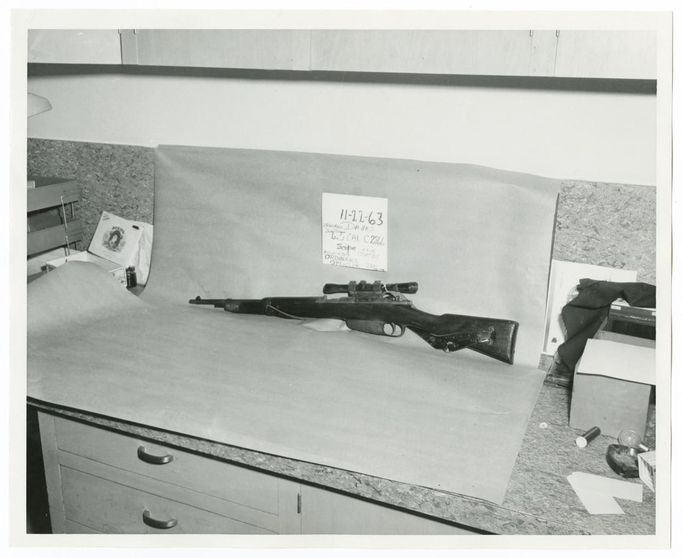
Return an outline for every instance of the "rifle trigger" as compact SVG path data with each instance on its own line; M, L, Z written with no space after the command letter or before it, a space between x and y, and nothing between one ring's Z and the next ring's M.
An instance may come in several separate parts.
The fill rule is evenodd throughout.
M392 328L392 332L390 336L393 337L400 337L404 335L406 329L404 325L400 324L398 324L392 323L394 324L390 324Z

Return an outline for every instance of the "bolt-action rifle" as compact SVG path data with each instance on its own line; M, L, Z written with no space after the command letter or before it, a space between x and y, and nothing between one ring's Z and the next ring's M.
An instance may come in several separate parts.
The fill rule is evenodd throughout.
M417 282L384 284L379 281L373 283L352 281L347 284L324 284L323 295L347 294L347 297L269 297L261 299L203 299L199 297L189 300L190 304L211 305L229 312L265 315L293 319L329 318L343 320L350 329L367 333L392 337L400 337L409 329L425 340L431 347L448 352L469 349L510 364L513 360L518 323L510 320L451 314L433 315L417 309L402 293L415 294L419 288Z

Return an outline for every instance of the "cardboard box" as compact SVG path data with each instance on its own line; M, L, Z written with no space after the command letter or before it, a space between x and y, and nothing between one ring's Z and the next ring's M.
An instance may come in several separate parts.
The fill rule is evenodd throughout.
M116 263L110 261L88 252L78 251L72 251L70 255L51 260L46 263L48 270L54 269L70 261L88 262L97 265L110 272L121 284L125 289L127 286L126 273L124 267Z
M139 221L132 221L104 211L101 215L99 222L88 248L89 252L97 256L116 263L124 268L135 267L136 281L138 285L146 284L151 262L151 253L153 234L153 226Z
M582 357L576 367L573 384L569 423L572 428L586 430L597 425L604 435L617 437L621 430L625 428L632 429L643 438L645 433L651 388L655 383L656 370L655 359L655 348L606 339L589 339Z
M656 462L656 451L650 451L638 454L638 460L639 476L645 485L655 492Z
M636 336L628 335L616 332L604 330L599 330L594 337L596 339L603 339L633 345L647 347L655 349L656 345L655 340Z

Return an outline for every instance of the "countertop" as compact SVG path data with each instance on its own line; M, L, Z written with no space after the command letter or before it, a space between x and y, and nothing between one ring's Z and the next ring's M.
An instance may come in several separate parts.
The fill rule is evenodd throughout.
M546 383L541 391L529 421L502 506L482 500L312 463L295 460L154 428L88 412L58 407L41 401L29 400L29 404L39 409L123 433L155 441L268 473L376 502L406 511L468 527L481 533L537 535L655 535L655 494L644 486L642 503L619 500L624 515L589 515L566 479L569 474L580 471L620 479L605 462L606 447L615 439L601 435L582 450L575 445L575 437L581 433L568 427L569 392L565 388ZM652 445L654 413L652 411L646 442ZM630 481L640 483L639 478Z

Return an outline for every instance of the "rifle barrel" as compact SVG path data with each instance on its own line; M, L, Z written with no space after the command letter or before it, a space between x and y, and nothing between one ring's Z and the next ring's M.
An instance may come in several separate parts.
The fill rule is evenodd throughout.
M217 308L224 307L226 299L202 299L199 295L193 299L190 299L189 302L190 304L203 305L211 305Z

